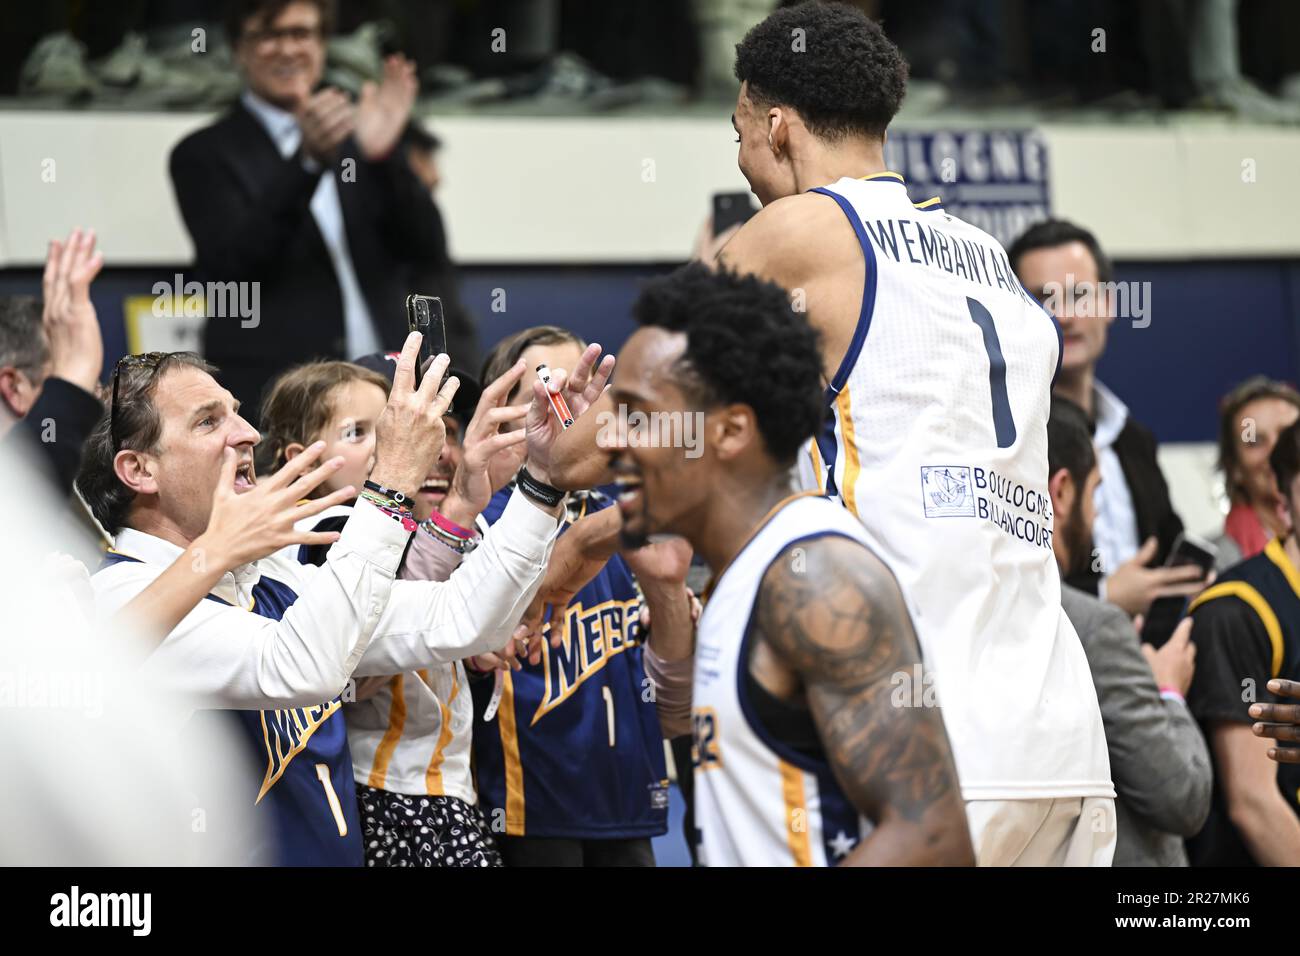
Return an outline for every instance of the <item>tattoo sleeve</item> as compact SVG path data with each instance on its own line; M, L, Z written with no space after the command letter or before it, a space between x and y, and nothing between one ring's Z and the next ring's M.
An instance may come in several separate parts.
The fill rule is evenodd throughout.
M941 715L931 696L911 691L922 676L919 646L903 598L892 573L867 549L847 538L825 537L794 545L775 560L765 575L756 620L759 637L798 675L831 766L847 797L875 826L848 861L865 864L971 864L973 857L955 766Z

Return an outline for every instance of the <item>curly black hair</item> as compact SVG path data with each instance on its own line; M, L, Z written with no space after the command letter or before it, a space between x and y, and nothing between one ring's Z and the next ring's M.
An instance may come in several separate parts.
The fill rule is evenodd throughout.
M686 396L704 407L735 403L751 406L769 455L782 466L792 464L801 447L820 427L825 407L818 336L803 314L792 309L788 294L780 286L754 277L692 263L646 283L632 310L637 324L686 334L687 346L674 371Z
M748 85L749 97L762 106L788 106L797 111L811 132L833 142L853 133L880 139L900 108L905 92L909 66L898 48L884 34L880 26L855 7L834 3L808 2L777 10L751 29L736 47L735 76Z

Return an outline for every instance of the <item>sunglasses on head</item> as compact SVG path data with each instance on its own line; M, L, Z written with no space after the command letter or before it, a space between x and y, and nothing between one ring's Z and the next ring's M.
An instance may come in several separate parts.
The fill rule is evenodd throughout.
M155 351L146 353L124 356L115 364L112 379L112 387L110 411L110 435L114 455L121 449L116 429L116 418L118 407L119 382L123 369L146 369L151 373L155 372L164 359L168 357L169 353Z

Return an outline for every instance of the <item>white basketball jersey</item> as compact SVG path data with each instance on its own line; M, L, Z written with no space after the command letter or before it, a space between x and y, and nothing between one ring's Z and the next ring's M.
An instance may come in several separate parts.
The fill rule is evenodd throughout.
M865 531L844 509L823 497L804 495L783 502L724 570L707 601L697 629L693 694L695 821L700 834L699 860L709 866L824 866L839 863L872 828L841 792L828 763L798 752L775 740L758 722L744 688L743 673L749 662L749 625L762 579L774 559L788 546L805 539L838 534L865 543Z
M1002 247L990 235L944 212L937 199L914 206L898 173L884 173L815 190L836 200L853 226L866 261L863 303L854 339L827 391L827 425L799 461L803 484L836 498L864 524L870 546L893 569L909 602L927 666L933 676L966 800L1113 796L1104 731L1087 661L1075 631L1060 607L1060 579L1051 544L1053 518L1048 487L1046 420L1060 353L1059 328L1016 279Z

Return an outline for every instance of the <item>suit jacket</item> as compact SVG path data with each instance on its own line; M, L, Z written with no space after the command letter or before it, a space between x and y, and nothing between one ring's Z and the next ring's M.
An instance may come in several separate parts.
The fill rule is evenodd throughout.
M1157 443L1152 432L1129 416L1112 446L1119 460L1133 503L1136 518L1139 544L1154 534L1160 543L1152 566L1161 565L1168 556L1177 537L1183 530L1183 523L1173 508L1166 483L1157 461ZM1098 595L1101 574L1092 570L1092 562L1088 562L1083 569L1066 579L1070 585L1092 595Z
M208 319L204 332L204 356L222 368L222 382L253 412L267 381L289 367L316 358L354 358L346 353L342 297L329 254L309 206L322 174L336 174L350 258L384 349L399 349L406 334L404 302L411 263L445 265L446 247L441 219L431 197L406 164L403 149L397 148L383 161L367 162L353 139L346 140L333 167L313 173L304 168L300 152L284 160L263 125L239 102L223 118L183 139L170 154L170 172L181 212L196 249L195 277L199 282L260 282L260 309L256 326L237 317ZM355 157L355 179L345 162Z
M1068 585L1062 585L1062 606L1078 633L1093 676L1107 740L1113 782L1116 790L1117 842L1113 866L1187 866L1183 838L1197 834L1209 813L1212 783L1210 756L1199 727L1185 704L1161 698L1155 679L1141 649L1131 621L1122 610Z

